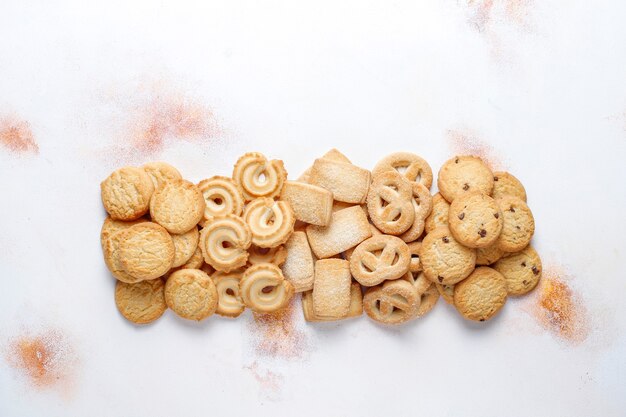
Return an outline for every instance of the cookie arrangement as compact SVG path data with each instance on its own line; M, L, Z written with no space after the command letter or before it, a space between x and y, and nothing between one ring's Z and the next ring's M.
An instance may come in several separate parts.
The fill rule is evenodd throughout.
M437 178L438 193L432 196L433 171L427 162L416 154L398 151L381 159L371 171L355 165L344 155L334 148L316 160L296 181L288 180L282 160L270 160L258 152L246 153L236 161L231 177L214 176L195 184L183 179L178 169L162 162L118 169L101 183L102 202L108 214L100 232L105 264L116 279L115 299L118 310L128 320L141 325L158 319L168 308L187 320L202 320L214 314L235 318L248 309L258 313L273 313L284 309L297 292L301 294L303 315L309 322L332 321L360 316L364 312L372 319L383 324L400 324L423 316L433 309L440 296L468 320L487 321L499 312L509 296L520 296L534 289L541 276L541 260L530 244L535 226L522 183L509 172L494 172L477 156L456 156L443 164Z

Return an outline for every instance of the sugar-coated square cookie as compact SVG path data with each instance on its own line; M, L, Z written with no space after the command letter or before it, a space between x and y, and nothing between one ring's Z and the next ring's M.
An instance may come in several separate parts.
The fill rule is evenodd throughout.
M286 259L282 266L282 271L285 278L292 283L296 292L301 292L313 289L314 273L314 258L305 232L299 231L294 231L285 245L287 252Z
M343 319L348 318L357 317L361 315L363 311L362 297L363 299L360 283L352 282L350 289L350 305L348 313ZM316 315L313 308L312 291L307 291L302 294L302 307L305 320L309 322L318 322L333 321L336 319L320 317Z
M315 161L311 170L308 182L315 185L322 187L332 192L335 200L350 203L359 204L363 203L366 199L370 183L370 172L364 169L348 163L321 158Z
M315 262L315 276L312 294L313 310L316 316L323 318L343 318L348 314L350 305L350 299L351 275L349 266L349 262L342 259L322 259Z
M292 181L287 181L284 186L281 193L280 199L288 202L294 211L296 219L307 223L321 226L325 226L329 224L333 205L333 196L331 192L321 187L302 182Z
M330 222L328 226L319 226L311 225L307 226L306 231L309 243L316 257L320 259L327 258L340 253L355 246L372 235L371 227L363 210L360 206L353 206L332 213Z

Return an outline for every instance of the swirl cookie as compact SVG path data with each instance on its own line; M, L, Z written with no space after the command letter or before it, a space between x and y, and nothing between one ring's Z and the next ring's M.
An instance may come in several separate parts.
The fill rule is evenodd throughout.
M181 317L190 320L200 321L210 316L216 311L218 303L218 296L215 284L211 278L201 270L191 269L182 269L173 273L168 279L165 285L165 300L168 307Z
M281 310L288 304L294 293L293 285L289 281L285 280L281 271L277 266L270 264L256 264L247 269L244 273L240 283L240 295L245 305L255 312L260 313L269 313Z
M262 154L257 152L252 152L245 154L239 158L234 167L232 178L240 186L245 201L250 201L257 198L263 197L274 198L280 194L287 177L287 173L281 160L274 160L268 161L266 157Z
M115 301L117 308L124 318L132 322L138 324L147 324L159 319L167 308L164 295L164 282L160 279L155 279L130 284L118 281L115 290Z
M502 198L506 195L516 196L525 202L527 201L527 196L525 188L517 178L508 172L501 171L499 172L494 172L494 186L492 195L494 199Z
M494 185L494 177L492 172L480 158L473 156L457 156L444 163L439 172L438 181L439 192L448 202L452 202L456 197L464 193L469 192L478 191L484 194L491 195Z
M412 185L413 197L411 201L415 212L415 218L413 223L408 230L399 236L404 242L412 242L419 238L422 234L424 232L426 219L430 214L432 210L432 197L428 189L421 184L413 183Z
M367 206L369 217L375 226L384 233L396 235L402 234L412 226L414 221L416 212L414 208L413 191L411 183L403 177L396 171L386 171L374 176L373 180L368 192L367 201Z
M194 254L198 246L199 236L198 228L196 226L186 233L170 235L174 244L175 250L175 258L172 267L178 267L187 263Z
M301 292L313 289L314 273L314 259L305 232L295 231L291 236L285 245L287 257L282 267L283 276L292 283L296 292Z
M312 184L323 188L331 192L335 200L355 204L361 204L365 201L370 183L370 172L349 163L342 162L326 159L317 159L314 163L311 170L309 181Z
M257 246L264 248L269 248L278 246L286 242L294 229L295 217L293 211L288 203L283 201L276 201L270 198L258 198L249 203L246 207L243 214L243 219L250 229L252 236L252 243Z
M172 266L175 258L175 246L168 232L158 224L150 222L140 223L120 232L120 241L118 254L120 263L126 272L132 276L142 280L150 280L160 277L168 272Z
M197 186L201 192L206 204L201 223L202 227L210 220L215 217L231 214L238 216L242 213L244 205L244 201L241 189L231 178L220 176L214 176L210 178L200 181Z
M456 240L465 246L472 248L484 248L493 244L498 238L502 230L503 222L502 213L498 205L495 200L488 196L479 192L468 192L461 195L454 200L450 206L449 213L449 228Z
M309 243L315 255L320 259L328 258L341 253L349 249L354 247L372 235L371 229L365 213L360 206L353 206L332 213L330 225L324 227L311 225L306 228L306 231Z
M512 254L505 258L498 260L493 266L494 269L502 274L506 281L507 291L509 295L517 296L525 294L535 288L541 276L542 268L541 258L530 245L520 252Z
M497 314L506 302L507 296L506 280L500 273L493 269L488 267L479 267L466 279L454 286L454 303L456 308L463 317L470 320L479 321L483 321L488 320Z
M151 162L146 164L142 167L145 171L150 177L153 183L155 190L169 181L176 180L181 180L182 176L178 170L174 167L164 162Z
M436 287L436 285L426 278L423 272L413 272L409 271L401 278L406 281L410 282L415 288L420 299L419 307L416 313L416 317L421 317L432 310L436 304L440 296L439 292Z
M408 245L400 239L394 236L384 235L380 235L369 238L358 245L350 257L350 270L355 279L361 284L365 286L375 286L386 280L391 280L399 278L405 274L409 269L411 260L411 256Z
M287 251L284 245L271 248L262 248L252 244L248 250L248 263L252 265L260 263L269 263L273 264L277 266L281 266L286 260L287 256Z
M409 152L395 152L385 157L377 163L372 172L373 176L384 172L393 171L399 172L410 181L416 183L423 185L426 189L430 189L433 179L433 175L431 167L424 159L417 155Z
M430 215L426 218L425 223L425 229L428 234L440 226L448 226L448 222L449 210L450 205L443 197L439 192L432 197L432 209Z
M127 221L134 220L139 218L148 212L152 195L154 191L154 186L150 177L143 169L134 167L125 167L115 171L101 183L101 197L105 209L114 220L122 220Z
M504 256L505 252L499 248L499 247L496 241L495 243L487 247L477 249L477 253L476 262L477 265L490 265L494 263Z
M109 238L115 233L119 231L124 230L136 224L149 221L143 218L132 221L121 221L112 219L109 215L105 220L101 229L101 236L100 234L102 250L104 250L105 245Z
M323 188L314 185L293 181L286 181L280 196L281 200L287 202L292 207L296 219L306 223L322 226L328 225L330 221L333 204L333 196L331 192Z
M229 317L237 317L245 310L245 306L239 294L239 287L243 272L239 271L228 273L217 272L212 277L215 284L218 296L218 303L216 313L222 316Z
M252 241L252 235L249 228L243 220L236 216L229 215L215 218L201 230L199 243L206 263L210 265L218 271L229 272L244 266L248 258L248 254L247 250L250 246Z
M521 250L529 244L534 233L535 227L534 218L531 211L524 201L516 197L507 195L497 200L496 201L501 211L503 219L503 224L502 231L497 241L498 248L506 252L516 252Z
M415 317L420 306L420 298L414 286L406 280L386 281L384 284L369 288L366 292L363 298L363 304L366 314L375 321L385 324L401 324L410 320Z
M312 294L313 308L314 312L317 317L338 319L344 317L348 314L350 306L350 298L351 282L350 267L348 261L340 259L325 259L316 261L315 266L315 276Z
M468 248L462 245L454 239L453 235L447 227L443 226L426 235L422 243L420 254L420 260L426 277L433 282L447 285L456 283L466 278L473 270L475 265L476 253L474 249Z
M182 234L194 228L203 216L206 204L202 195L198 188L193 184L185 180L173 180L167 182L155 192L150 202L150 214L153 221L161 225L171 233L176 234Z

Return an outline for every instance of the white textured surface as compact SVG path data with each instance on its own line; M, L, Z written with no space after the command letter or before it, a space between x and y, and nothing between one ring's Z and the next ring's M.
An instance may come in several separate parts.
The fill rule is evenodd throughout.
M626 3L618 1L495 1L488 19L476 14L480 0L423 1L207 2L68 2L63 7L47 2L3 2L0 6L0 113L14 113L30 122L39 146L39 156L14 156L0 145L0 278L1 341L25 328L58 327L69 335L80 358L71 394L33 390L23 377L0 360L0 416L334 415L623 416L626 364L624 250L626 196L622 170L626 159L626 48ZM211 106L225 133L219 141L170 143L159 155L135 158L134 162L161 158L174 164L192 181L215 174L229 174L237 155L255 149L284 160L293 179L329 147L339 147L354 163L371 168L380 156L395 150L415 151L429 161L435 173L451 152L446 139L449 130L472 131L489 144L526 186L538 228L534 241L546 264L566 265L573 287L583 295L595 329L584 344L575 347L542 330L517 302L509 303L498 318L484 326L467 324L443 301L425 319L399 329L380 328L364 318L338 324L307 326L304 331L309 345L301 359L267 358L256 353L248 314L236 321L210 319L200 324L184 323L169 312L153 326L137 329L125 322L115 310L112 285L100 256L99 229L103 218L98 183L119 163L106 155L125 135L127 119L145 103L143 84L152 82ZM256 380L275 373L273 388Z

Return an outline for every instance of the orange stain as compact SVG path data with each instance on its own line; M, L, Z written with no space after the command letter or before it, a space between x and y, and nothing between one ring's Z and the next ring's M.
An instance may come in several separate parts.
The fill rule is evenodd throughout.
M255 349L257 353L265 356L276 357L291 359L301 358L305 353L308 347L308 341L306 335L302 329L297 326L298 312L294 300L285 309L279 312L271 314L264 314L254 313L253 316L254 321L252 330L255 338Z
M28 153L39 154L39 149L29 123L14 116L0 116L0 143L14 153Z
M467 129L461 129L457 130L448 130L446 134L449 146L453 154L458 155L471 155L479 157L494 171L505 169L502 159L494 150L490 145L478 137L476 133Z

